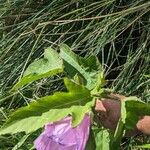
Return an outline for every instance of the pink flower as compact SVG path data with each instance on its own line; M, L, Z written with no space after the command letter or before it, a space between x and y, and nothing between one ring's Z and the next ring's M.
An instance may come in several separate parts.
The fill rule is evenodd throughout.
M36 149L39 150L84 150L89 136L90 121L90 117L87 115L85 115L83 120L82 121L77 127L73 128L72 129L71 122L72 117L67 117L59 121L52 123L47 124L43 133L35 140L34 144Z

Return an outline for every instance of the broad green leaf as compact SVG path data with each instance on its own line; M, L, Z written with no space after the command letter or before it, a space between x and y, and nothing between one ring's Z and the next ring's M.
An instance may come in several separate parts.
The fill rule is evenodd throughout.
M136 97L130 96L132 97L129 97L123 100L125 101L122 101L123 107L121 109L121 117L123 117L123 119L121 118L123 123L127 129L133 129L135 126L138 120L139 116L150 115L150 105L145 103Z
M66 78L65 77L64 81L67 88L69 92L58 92L53 95L44 97L36 101L25 107L19 109L11 115L9 119L6 123L0 130L0 134L13 133L24 131L27 133L33 132L39 128L43 127L43 125L51 121L55 121L59 120L63 118L69 114L72 115L73 119L73 126L74 126L78 125L83 118L85 113L90 111L91 107L94 104L90 95L90 91L83 86L74 83Z
M37 130L38 129L42 127L47 123L57 121L67 116L68 115L72 115L73 119L72 122L72 126L74 127L78 125L82 120L86 112L87 114L90 110L91 112L91 108L86 106L73 106L69 108L59 109L52 109L48 111L43 113L40 115L34 116L34 115L27 117L23 119L19 119L15 121L5 125L0 131L0 134L6 134L8 133L13 134L19 132L26 132L26 134L30 133Z
M68 73L70 77L74 77L77 73L83 77L84 79L85 84L87 88L91 90L92 89L96 86L100 76L101 76L102 72L102 69L100 64L95 56L91 56L87 58L83 58L79 56L74 53L73 52L67 45L63 44L60 47L60 55L63 59L64 60L64 64L66 72Z
M139 119L139 117L136 113L129 111L128 111L126 115L127 117L126 116L125 128L128 130L132 130L136 127L135 126Z
M109 145L110 139L109 132L105 129L99 128L97 127L93 129L95 139L96 145L96 149L94 150L109 150Z
M12 89L13 90L15 90L29 83L42 78L54 75L58 73L63 72L63 63L57 52L51 48L47 48L44 53L44 58L38 59L40 60L37 60L30 64L24 73L24 75L18 83L16 83Z
M130 130L134 128L138 120L139 116L150 115L150 105L143 102L139 99L136 97L129 97L125 99L123 100L125 101L121 101L121 116L118 123L115 133L112 139L111 140L111 147L116 150L120 148L121 139L123 135L125 128Z
M128 111L133 112L137 115L140 116L146 115L150 115L150 104L147 104L142 101L136 97L129 97L125 99L126 101L126 105L125 103L127 111L130 112Z
M138 120L139 116L150 115L150 105L145 103L136 97L129 97L125 99L125 105L127 113L126 121L125 125L128 130L129 128L129 130L134 128Z

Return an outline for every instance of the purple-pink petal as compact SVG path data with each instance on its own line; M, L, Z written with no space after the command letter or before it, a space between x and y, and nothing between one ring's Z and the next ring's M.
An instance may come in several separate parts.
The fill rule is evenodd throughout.
M89 115L85 115L83 120L82 121L77 127L73 128L72 129L71 123L72 117L67 117L59 121L45 125L45 129L43 133L35 140L34 144L36 149L39 150L84 150L89 136L90 120L90 119Z

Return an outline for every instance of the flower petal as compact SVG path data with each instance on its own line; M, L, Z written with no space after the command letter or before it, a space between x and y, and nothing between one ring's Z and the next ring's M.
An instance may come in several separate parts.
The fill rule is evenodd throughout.
M84 150L89 136L90 120L90 119L89 115L85 115L83 120L82 121L77 127L73 128L72 129L71 123L72 117L67 117L59 121L45 125L45 131L36 139L34 143L37 150Z
M34 142L35 148L38 150L45 150L46 148L49 144L50 140L45 133L42 133Z

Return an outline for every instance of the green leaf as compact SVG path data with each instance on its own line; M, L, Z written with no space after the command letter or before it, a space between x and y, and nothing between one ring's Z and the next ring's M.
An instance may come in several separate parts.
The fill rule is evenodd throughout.
M125 99L126 103L126 108L128 112L129 112L129 111L134 113L139 116L148 115L150 115L150 104L147 104L142 101L136 97L129 97Z
M74 83L66 78L65 77L64 81L67 88L69 92L58 92L53 95L44 97L36 101L25 107L19 109L10 116L10 117L6 123L0 130L0 134L2 134L11 133L11 134L24 131L27 133L33 132L39 128L43 127L43 125L49 122L60 120L62 118L63 118L69 114L72 115L73 119L72 126L76 126L80 123L83 118L85 113L90 111L91 110L91 106L94 104L90 95L90 91L83 86Z
M90 132L88 140L86 145L85 150L95 150L96 148L95 140L93 131L92 130L91 128L90 131Z
M109 145L110 139L109 132L105 129L100 128L96 127L92 129L94 134L96 145L96 149L94 150L109 150Z
M102 69L100 64L98 60L95 56L91 56L87 58L83 58L79 56L74 53L73 52L67 45L63 44L60 47L61 53L60 51L60 56L63 58L64 62L65 69L67 73L68 73L70 77L74 77L77 73L83 77L85 81L84 81L87 88L91 90L92 89L96 86L100 76L101 76L102 72Z
M112 139L111 140L111 147L114 149L119 150L120 148L121 138L122 140L123 134L125 129L129 129L130 130L134 128L138 120L139 116L150 115L150 105L143 102L139 99L136 97L129 97L125 99L123 100L125 101L121 101L121 116L118 123L115 133Z
M24 135L19 141L12 149L13 150L18 150L25 142L30 135L31 134L26 134L28 135Z
M37 130L38 129L44 126L46 123L53 122L57 121L65 117L70 114L73 117L72 124L73 127L77 126L82 120L86 112L87 114L91 109L89 107L83 106L72 106L72 107L64 109L52 109L37 116L35 115L30 116L23 119L19 119L10 123L5 125L0 131L0 134L6 134L8 133L13 134L19 132L26 132L26 134L30 133Z
M150 75L144 75L144 77L150 78Z
M129 97L125 99L125 105L127 113L126 121L125 126L128 130L129 128L129 130L134 128L139 119L139 116L150 115L150 105L145 103L136 97Z
M128 130L132 130L136 127L135 126L139 119L139 117L136 113L129 111L128 110L126 119L125 128Z
M114 134L110 141L110 147L115 150L119 150L120 149L121 139L122 139L125 127L127 114L125 104L126 101L121 101L121 116L118 123Z
M38 60L37 60L30 64L24 73L24 75L18 83L16 83L12 89L13 90L15 90L29 83L42 78L51 76L56 74L59 73L63 72L63 63L57 52L51 48L47 48L44 53L44 58L42 58Z
M145 144L143 145L135 146L135 148L141 148L150 149L150 144Z

